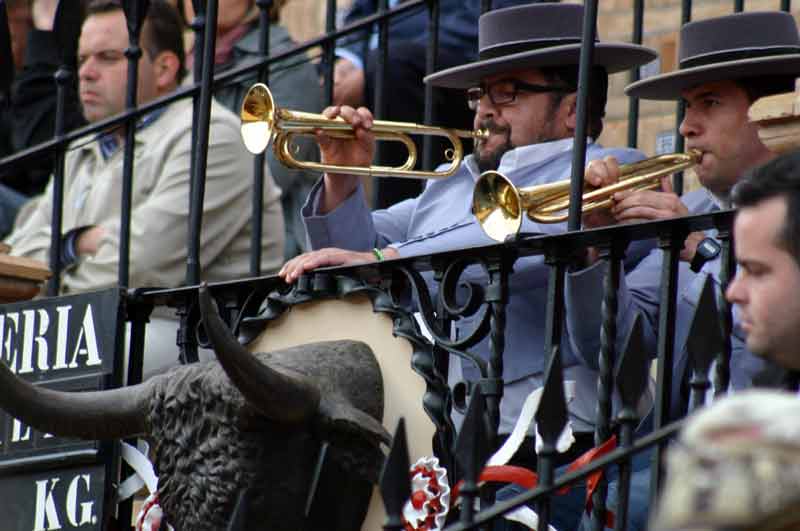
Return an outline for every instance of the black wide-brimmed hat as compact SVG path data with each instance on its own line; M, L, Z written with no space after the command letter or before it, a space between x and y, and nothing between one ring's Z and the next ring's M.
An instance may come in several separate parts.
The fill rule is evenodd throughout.
M540 3L493 10L479 17L479 61L443 70L427 76L423 81L435 86L450 88L469 88L477 85L482 78L510 70L579 64L582 36L583 6L574 4ZM595 41L594 64L605 67L609 73L621 71L650 62L657 56L654 50L643 46L625 43Z
M625 88L626 94L646 99L667 100L680 98L682 91L708 82L772 75L800 75L800 36L794 19L789 13L775 11L740 13L688 23L680 30L680 38L678 70L650 77L632 84Z

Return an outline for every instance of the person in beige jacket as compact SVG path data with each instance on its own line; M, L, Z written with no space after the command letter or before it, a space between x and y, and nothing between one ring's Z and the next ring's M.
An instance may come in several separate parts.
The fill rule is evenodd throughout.
M144 116L137 125L130 241L130 286L176 286L184 282L186 266L191 148L192 100L181 100ZM66 154L62 252L66 265L62 278L62 293L71 293L117 285L124 132L120 127L91 140L77 140ZM203 280L216 281L248 276L251 227L252 157L245 149L239 135L239 119L215 102L212 107L200 256ZM91 2L79 42L79 86L84 115L90 123L123 112L127 74L127 60L124 54L128 39L124 13L116 1L102 0ZM152 1L142 34L143 53L139 63L138 101L140 105L176 90L183 71L183 51L178 13L162 1ZM12 246L12 254L48 261L50 251L52 199L52 180L44 194L23 207L6 242ZM263 272L276 271L282 260L284 233L279 190L268 176L264 197L262 264Z
M137 122L131 221L129 287L176 287L185 281L190 188L192 101L183 99L145 115ZM78 139L66 152L61 253L65 265L61 280L62 294L117 286L124 134L120 126L94 138ZM211 281L229 280L248 276L252 222L251 204L253 157L247 152L239 135L239 119L216 102L212 104L200 249L201 279ZM89 6L79 42L79 93L84 115L89 122L97 122L122 112L125 107L128 35L124 13L116 0L94 0ZM151 0L142 33L143 54L139 62L138 105L175 91L184 72L180 20L176 11L162 0ZM12 248L12 254L49 262L53 189L51 180L44 194L25 204L17 217L15 227L6 241ZM279 187L265 174L262 250L262 272L275 272L283 261L284 229ZM174 317L156 313L147 328L144 365L145 377L178 362L175 344L177 325ZM205 351L200 357L206 359L212 355Z

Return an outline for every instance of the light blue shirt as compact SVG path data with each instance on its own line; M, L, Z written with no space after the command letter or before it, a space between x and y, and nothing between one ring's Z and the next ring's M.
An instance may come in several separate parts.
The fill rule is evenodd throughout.
M663 251L655 248L632 270L620 278L617 327L617 353L624 347L623 343L637 312L642 314L644 338L647 350L654 358L657 352L657 337L659 317L660 285ZM573 342L574 352L592 366L597 367L600 342L602 279L607 268L605 263L601 262L584 270L567 275L566 285L567 301L566 311L569 336ZM694 315L706 278L711 277L717 296L721 294L721 255L706 262L698 273L694 273L686 262L679 262L677 289L672 398L671 406L674 414L678 412L681 378L688 364L686 342ZM765 362L746 349L745 337L738 318L738 313L734 307L733 331L731 337L731 390L752 387L754 377L765 368ZM721 200L713 196L703 187L681 197L690 214L702 214L719 210ZM716 237L717 230L706 231L708 237Z
M392 246L403 256L422 255L495 243L482 230L471 211L473 189L480 172L471 154L454 175L446 179L429 181L420 196L399 203L387 209L369 212L361 186L335 210L325 215L319 215L317 207L322 184L317 182L302 212L312 248L335 247L361 251ZM547 357L544 351L548 269L540 255L517 260L509 280L503 378L506 384L501 405L501 433L509 432L527 393L540 386ZM498 171L507 176L518 188L570 179L573 142L571 138L517 148L508 152L502 157ZM565 335L561 342L563 363L567 371L566 378L580 380L576 401L570 406L574 419L581 417L577 429L590 429L596 403L594 378L571 377L572 372L588 370L573 353ZM587 161L611 155L624 163L642 160L642 154L633 149L606 149L592 142L587 149ZM452 357L450 383L463 379L478 380L478 372L471 364ZM565 224L541 224L525 218L522 231L551 234L560 233L566 229ZM460 280L486 285L486 274L479 266L469 266ZM455 325L453 333L461 337L470 332L480 317L480 312L475 316L460 319ZM470 350L486 359L491 355L487 338ZM429 271L423 275L434 297L438 288ZM585 410L577 414L577 403L585 403Z

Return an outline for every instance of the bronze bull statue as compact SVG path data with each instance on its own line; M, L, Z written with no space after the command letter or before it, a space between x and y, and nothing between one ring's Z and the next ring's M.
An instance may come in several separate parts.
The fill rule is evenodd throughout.
M117 439L141 435L150 441L154 463L159 479L159 500L167 520L178 531L226 530L240 493L247 492L247 510L237 516L242 529L292 530L315 529L358 531L383 459L380 444L389 442L389 436L381 424L383 412L383 382L377 361L367 344L354 341L329 341L253 355L238 343L219 316L209 292L201 288L199 299L206 333L219 361L178 367L135 386L98 392L64 393L33 386L17 377L0 362L0 409L43 432L86 439ZM322 443L328 443L322 476L312 482ZM307 501L314 495L316 511L306 511Z

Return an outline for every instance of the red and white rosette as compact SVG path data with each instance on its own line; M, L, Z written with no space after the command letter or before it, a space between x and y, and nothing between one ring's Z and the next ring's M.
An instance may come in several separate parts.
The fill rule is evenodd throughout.
M163 512L158 502L158 493L155 492L150 494L144 503L137 517L135 529L138 531L160 531L163 517ZM174 531L171 525L166 524L166 529L170 531Z
M438 457L422 457L410 468L412 497L406 504L403 510L406 531L427 531L443 529L450 504L450 488L447 477L447 471L439 465Z

